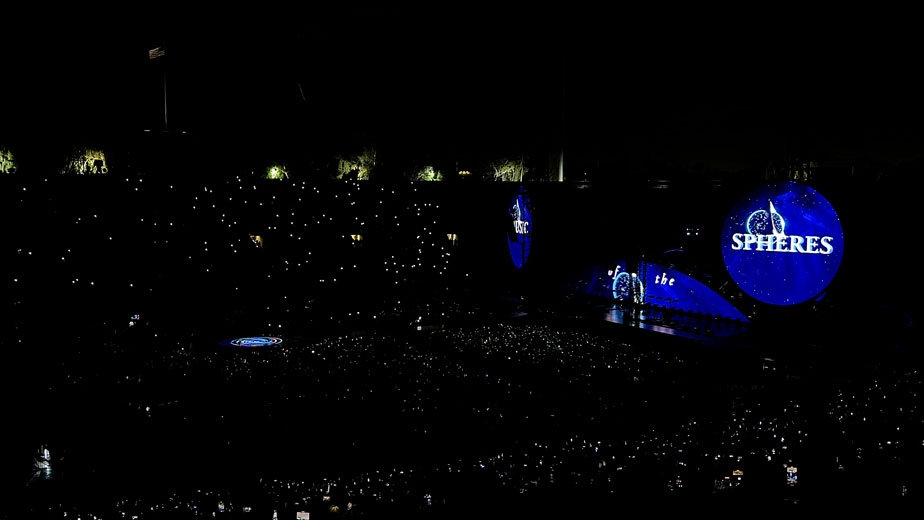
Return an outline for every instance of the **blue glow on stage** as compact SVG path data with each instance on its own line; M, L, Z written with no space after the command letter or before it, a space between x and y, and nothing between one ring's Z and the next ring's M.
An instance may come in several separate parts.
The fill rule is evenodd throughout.
M702 283L687 275L673 269L656 264L645 262L630 265L626 262L617 262L604 274L613 282L607 284L608 291L613 299L636 304L645 304L657 307L696 313L747 322L749 321L743 314L723 297Z

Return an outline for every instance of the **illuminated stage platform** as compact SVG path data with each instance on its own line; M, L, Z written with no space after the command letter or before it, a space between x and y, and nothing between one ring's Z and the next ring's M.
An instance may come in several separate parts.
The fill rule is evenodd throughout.
M601 309L603 320L607 322L662 334L690 339L708 345L719 345L736 344L739 336L750 328L747 324L731 321L717 320L713 318L677 313L668 313L658 309L644 309L614 304Z

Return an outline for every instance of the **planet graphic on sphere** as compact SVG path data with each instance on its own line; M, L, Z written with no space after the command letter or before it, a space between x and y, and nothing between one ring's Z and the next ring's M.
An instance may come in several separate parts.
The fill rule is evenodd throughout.
M785 222L782 216L775 209L772 202L769 202L769 211L761 209L754 212L747 218L746 227L748 233L756 235L784 235L785 226Z

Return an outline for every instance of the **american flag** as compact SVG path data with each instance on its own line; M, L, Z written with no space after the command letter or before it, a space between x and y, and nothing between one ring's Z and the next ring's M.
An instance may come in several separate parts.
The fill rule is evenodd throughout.
M165 56L165 51L163 47L156 47L158 48L150 49L149 52L149 59L154 59Z

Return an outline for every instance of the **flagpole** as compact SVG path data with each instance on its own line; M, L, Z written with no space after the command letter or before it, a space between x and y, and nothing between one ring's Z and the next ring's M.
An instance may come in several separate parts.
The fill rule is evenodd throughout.
M169 132L168 122L167 101L166 73L166 63L164 63L163 70L163 87L164 109L164 119L165 131Z
M166 72L166 63L162 67L163 104L164 108L164 131L169 132L168 122L167 99ZM165 54L165 45L160 46L149 50L148 53L149 60L154 60L160 58L164 58Z

